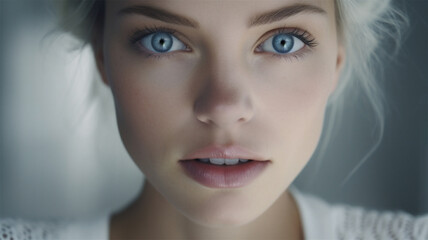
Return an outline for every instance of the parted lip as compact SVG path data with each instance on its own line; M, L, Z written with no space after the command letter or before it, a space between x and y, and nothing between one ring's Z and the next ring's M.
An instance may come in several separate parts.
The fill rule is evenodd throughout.
M182 160L189 160L207 158L213 158L234 159L245 159L259 161L267 161L269 160L243 147L237 145L223 146L215 145L212 145L199 149L185 156Z

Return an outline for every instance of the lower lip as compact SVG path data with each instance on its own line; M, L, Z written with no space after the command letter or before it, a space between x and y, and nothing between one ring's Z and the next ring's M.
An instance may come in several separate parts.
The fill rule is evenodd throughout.
M237 188L242 187L249 184L256 178L261 174L266 167L270 161L251 161L243 164L231 165L216 165L204 163L200 162L196 160L183 160L179 162L183 168L188 176L203 185L207 187L214 188Z

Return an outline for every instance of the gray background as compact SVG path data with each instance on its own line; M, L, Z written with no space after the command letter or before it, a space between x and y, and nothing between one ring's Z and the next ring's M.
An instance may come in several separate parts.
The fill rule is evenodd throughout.
M407 36L402 45L401 51L394 62L387 62L383 84L386 96L386 116L384 137L380 146L349 180L343 186L342 183L350 172L361 160L370 149L374 142L373 128L374 124L373 118L369 114L370 109L364 98L360 98L359 107L348 112L343 130L334 138L332 146L325 157L317 175L316 168L316 163L311 162L297 181L299 186L325 198L332 202L339 202L379 209L404 210L414 214L428 213L428 44L428 0L417 0L405 1L393 1L409 14L410 20L410 29L407 29Z
M90 81L95 74L91 70L90 52L86 49L80 53L69 51L74 45L73 40L64 36L54 35L42 41L46 33L53 28L53 15L43 0L0 0L0 193L0 216L35 218L64 217L84 217L119 208L136 196L141 186L142 176L127 155L119 139L113 116L106 118L99 117L105 109L112 110L112 101L108 89L101 85L100 81ZM341 184L373 144L373 120L365 100L361 99L359 107L346 113L346 123L334 138L327 154L323 159L312 159L295 183L299 188L322 197L332 203L344 203L386 210L401 210L416 214L428 213L428 0L396 0L395 2L409 14L411 25L401 51L395 62L387 62L384 86L388 106L386 117L384 138L380 146L374 153L345 184ZM93 99L95 89L100 97Z

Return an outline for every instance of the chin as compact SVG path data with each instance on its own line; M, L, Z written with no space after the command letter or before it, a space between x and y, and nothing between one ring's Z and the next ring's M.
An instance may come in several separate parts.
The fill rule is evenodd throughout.
M228 192L226 193L222 193L217 196L213 197L206 202L197 207L194 205L188 207L193 208L185 214L191 221L199 225L211 228L234 228L243 226L258 218L265 210L261 205L260 207L261 202L256 202L255 199L249 198L245 198L243 194ZM268 204L266 202L266 208L268 208Z

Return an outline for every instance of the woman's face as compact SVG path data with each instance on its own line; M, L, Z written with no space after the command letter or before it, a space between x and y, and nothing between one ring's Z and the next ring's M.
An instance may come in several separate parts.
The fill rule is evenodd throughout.
M97 63L104 80L111 88L114 98L119 129L124 144L132 158L152 185L173 205L191 220L207 226L242 225L253 220L270 207L287 188L310 158L318 143L322 128L326 103L337 82L343 53L337 39L335 19L334 1L322 0L242 0L236 1L188 0L125 0L121 1L107 1L101 51L97 52ZM207 146L217 146L224 155L206 153L206 158L218 156L226 158L240 157L236 147L244 148L259 156L257 160L233 166L222 166L190 160L183 165L184 159L192 153ZM253 175L242 167L255 162L259 171ZM194 173L188 173L190 167Z

